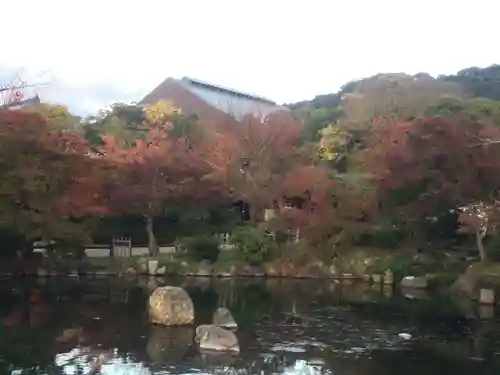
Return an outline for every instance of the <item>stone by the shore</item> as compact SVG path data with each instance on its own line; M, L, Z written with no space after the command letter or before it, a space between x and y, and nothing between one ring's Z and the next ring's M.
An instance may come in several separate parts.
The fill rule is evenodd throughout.
M131 267L127 268L124 272L124 274L129 275L136 275L137 273L137 272L134 267Z
M500 263L486 262L479 262L473 264L468 267L464 274L461 275L452 286L452 290L465 294L475 299L479 297L479 289L483 288L487 289L500 290Z
M400 286L403 288L405 288L424 289L428 287L428 281L426 277L405 276L402 280L401 279Z
M37 271L37 275L40 277L46 277L50 274L49 273L46 269L43 268L39 268Z
M137 272L140 274L147 274L148 272L148 267L147 262L138 262L137 268Z
M255 266L248 265L244 266L241 272L242 276L259 277L263 277L266 275L265 270L264 268L256 266Z
M204 260L199 263L196 273L199 276L205 276L207 277L212 276L213 272L213 266L210 261L206 260Z
M156 275L159 267L159 261L157 260L149 260L147 264L148 271L149 275Z
M383 276L379 274L374 274L373 273L372 278L373 283L378 284L382 283L383 279Z
M394 284L395 281L393 272L391 270L387 270L384 274L383 283L386 285L390 285Z
M495 291L491 289L480 289L479 292L479 302L480 304L489 305L494 305L496 301L495 300Z

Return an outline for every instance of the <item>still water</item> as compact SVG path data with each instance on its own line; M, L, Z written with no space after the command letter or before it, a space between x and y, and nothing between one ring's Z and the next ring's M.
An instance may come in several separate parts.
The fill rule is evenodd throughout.
M100 370L102 374L122 375L179 374L268 374L423 375L500 374L500 320L494 311L463 302L451 301L445 295L386 290L359 283L342 283L292 280L254 279L225 280L144 278L130 281L110 279L78 280L0 280L0 311L2 322L0 337L0 372L13 375L30 374L89 374L88 355L107 358ZM167 328L149 325L147 321L147 298L155 287L163 284L183 286L189 293L195 305L197 324L209 323L216 307L229 307L239 325L237 333L241 350L239 356L201 354L193 342L194 327ZM63 354L80 347L82 351L76 358L65 358Z

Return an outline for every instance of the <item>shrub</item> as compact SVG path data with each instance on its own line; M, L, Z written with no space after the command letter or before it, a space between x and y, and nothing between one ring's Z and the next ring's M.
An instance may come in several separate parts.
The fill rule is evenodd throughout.
M187 253L187 246L191 239L188 237L179 237L181 238L176 238L175 242L174 240L175 253L179 255L182 255Z
M271 256L275 248L275 244L264 230L256 227L248 226L243 226L234 230L231 237L231 242L241 254L244 260L252 264L259 264L269 259Z
M233 263L237 262L241 260L242 256L239 250L237 249L225 249L219 253L218 262L221 263Z
M215 238L211 236L205 236L201 237L196 237L185 240L184 243L188 257L196 261L208 260L213 263L217 261L220 252L219 241Z
M279 230L275 232L275 240L277 245L279 246L284 245L288 242L289 238L289 235L284 231L279 231Z
M184 269L183 263L177 260L172 260L168 262L164 264L164 265L166 269L166 275L179 275Z

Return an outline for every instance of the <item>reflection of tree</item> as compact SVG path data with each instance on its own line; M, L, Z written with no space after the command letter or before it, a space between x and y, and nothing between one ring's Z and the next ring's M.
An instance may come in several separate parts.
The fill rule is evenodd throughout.
M217 288L217 292L219 296L217 306L222 307L232 306L234 303L237 295L235 286L233 280L230 280L230 282L223 282L218 284L219 288Z
M456 366L457 372L448 369L449 373L460 374L466 374L471 373L472 369L465 370L463 366L472 363L481 363L486 366L493 365L494 361L495 344L495 337L499 337L500 327L497 322L492 320L488 321L481 321L473 317L469 317L465 323L461 321L461 325L467 324L466 328L462 327L461 331L457 331L457 327L454 327L452 321L448 326L441 329L444 337L441 338L436 334L428 339L420 341L421 349L426 351L426 358L432 359L434 368L437 364L449 366ZM470 361L474 359L477 361Z
M367 361L347 361L341 364L345 367L346 372L348 373L354 370L356 374L365 375L379 375L396 374L415 375L443 373L444 374L463 375L470 374L470 368L465 367L463 362L454 360L451 358L444 358L429 350L424 348L414 348L410 357L408 352L395 350L391 351L374 351L370 353L371 360ZM332 361L332 366L337 369L337 361Z
M52 363L53 351L52 339L57 328L57 321L49 316L48 319L44 319L43 324L31 326L30 322L31 318L29 304L20 302L14 306L14 312L20 316L20 318L16 325L7 329L2 324L0 335L0 352L3 358L7 359L11 364L25 368L33 366L33 364L38 363L42 366Z
M237 321L241 326L240 321L244 324L258 320L263 315L268 314L276 308L276 299L273 299L273 296L268 293L263 285L248 285L237 292L234 297L234 302L230 309L234 314Z
M492 335L496 328L498 329L492 321L476 321L473 328L470 339L470 357L489 359L493 356L493 340Z
M41 291L42 300L32 304L26 299L29 295L28 291L35 287L31 284L16 284L16 289L21 290L20 295L17 299L11 299L12 310L3 314L0 336L0 354L15 366L30 368L36 363L42 369L53 364L54 354L67 351L79 344L106 344L106 339L111 344L115 344L121 348L131 347L142 333L140 315L144 309L145 301L142 305L136 299L138 293L131 293L130 304L110 304L108 298L108 284L86 283L77 284L71 281L52 280L48 279L44 285L37 285L35 290ZM67 335L68 340L56 340L63 332L76 333ZM88 299L82 297L97 296L104 295L104 299ZM130 325L132 319L136 324ZM116 337L116 333L122 336Z
M151 360L157 363L179 363L187 353L193 341L194 333L194 329L191 327L171 327L151 326L146 350Z
M193 302L194 309L195 313L195 319L197 323L207 323L211 322L212 316L217 307L217 302L218 296L216 292L211 288L207 289L206 291L202 291L198 288L192 288L188 287L186 289Z

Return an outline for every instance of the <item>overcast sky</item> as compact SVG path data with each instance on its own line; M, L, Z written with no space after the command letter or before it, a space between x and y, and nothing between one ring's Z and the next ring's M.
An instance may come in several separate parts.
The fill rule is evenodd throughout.
M317 94L334 92L347 81L382 72L407 72L452 73L469 66L485 66L500 62L500 49L498 45L498 19L500 0L455 1L447 0L348 0L338 1L316 0L197 0L141 1L95 0L75 1L37 0L2 0L1 4L2 48L0 52L0 77L13 70L19 70L24 78L44 84L39 90L43 99L65 103L77 114L88 114L114 101L138 100L168 76L181 77L185 75L259 95L281 102L289 102L312 98Z

